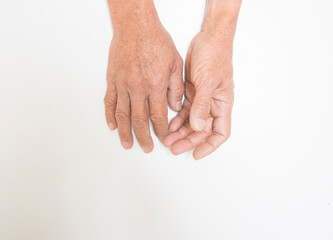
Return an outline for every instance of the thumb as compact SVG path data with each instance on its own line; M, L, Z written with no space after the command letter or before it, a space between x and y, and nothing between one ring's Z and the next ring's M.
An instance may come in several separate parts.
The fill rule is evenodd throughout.
M190 113L190 124L193 130L197 131L201 131L204 130L206 124L206 120L208 119L210 112L210 111L214 89L210 86L205 85L201 85L200 87L196 86L196 92Z
M180 62L173 72L170 77L170 82L168 92L168 102L171 108L175 111L180 111L182 108L182 100L184 92L183 72L183 67L182 60L180 60Z

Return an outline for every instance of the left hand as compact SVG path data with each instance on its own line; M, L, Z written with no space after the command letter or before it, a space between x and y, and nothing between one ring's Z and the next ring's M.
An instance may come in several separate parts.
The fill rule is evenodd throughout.
M194 148L193 157L196 159L201 159L214 151L229 138L231 131L231 115L234 97L234 92L232 58L232 41L223 39L223 37L211 34L207 31L202 31L193 39L188 52L185 68L185 98L182 110L178 114L170 123L169 128L173 133L167 136L163 142L167 147L171 147L172 153L178 155Z

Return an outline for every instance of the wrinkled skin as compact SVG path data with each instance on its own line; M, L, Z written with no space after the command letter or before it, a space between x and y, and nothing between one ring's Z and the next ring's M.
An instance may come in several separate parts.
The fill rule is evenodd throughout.
M151 120L157 137L162 141L168 133L167 102L173 110L178 111L182 108L182 99L184 87L182 76L183 62L170 36L165 30L159 22L154 24L148 24L142 28L126 30L121 33L114 34L110 47L107 75L107 89L105 97L105 110L106 120L111 130L118 129L119 136L123 147L127 150L133 146L132 126L138 141L143 151L147 153L152 151L154 146L149 127L149 119Z
M171 152L177 155L195 148L192 156L196 159L201 159L214 151L229 138L231 131L231 115L234 97L234 92L232 58L232 41L224 41L223 38L213 35L208 32L202 31L193 39L188 52L185 69L185 98L182 110L179 113L171 122L169 127L172 133L164 139L164 143L167 147L171 147Z

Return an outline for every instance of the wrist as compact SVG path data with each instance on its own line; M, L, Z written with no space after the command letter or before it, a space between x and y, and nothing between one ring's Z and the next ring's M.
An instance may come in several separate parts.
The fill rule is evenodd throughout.
M153 27L160 23L154 4L152 0L133 0L135 1L127 0L126 1L120 0L108 0L110 11L114 35L123 34L139 32Z
M206 7L205 16L201 31L208 33L214 37L223 39L227 41L229 40L232 41L235 33L237 22L239 12L241 4L241 0L206 0Z

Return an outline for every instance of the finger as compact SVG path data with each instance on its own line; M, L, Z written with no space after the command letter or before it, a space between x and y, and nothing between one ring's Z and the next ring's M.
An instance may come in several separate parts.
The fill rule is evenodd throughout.
M207 138L205 142L197 146L193 153L193 157L197 160L207 156L208 155L213 152L221 145L230 137L231 129L231 109L229 112L229 110L224 112L222 116L215 119L213 123L213 133Z
M171 74L170 78L170 82L168 92L168 102L171 108L175 111L180 111L182 108L182 100L184 92L183 71L183 61L179 59L179 63L175 66L174 70Z
M105 115L106 121L108 125L110 130L113 130L117 128L117 125L115 117L115 112L117 101L117 93L116 88L114 82L110 81L108 81L108 85L106 93L104 99L105 111Z
M167 99L165 95L162 95L162 98L161 96L157 97L153 97L153 96L149 98L150 118L151 121L153 125L156 136L160 139L158 140L162 141L167 136L168 132L168 120L167 115L168 111L167 106Z
M194 85L191 83L190 74L190 68L191 62L190 64L191 54L191 50L192 48L190 47L186 61L185 73L186 83L185 82L186 90L185 99L183 104L183 108L182 109L178 114L171 122L169 126L169 130L173 132L178 130L184 123L186 120L187 122L190 113L191 105L192 105L191 100L193 100L195 93Z
M191 59L193 48L193 41L192 41L189 48L186 58L185 65L185 72L186 76L185 76L188 81L189 79L190 74L191 70L190 72L191 68Z
M130 103L128 93L124 91L125 92L121 92L118 94L116 111L115 115L118 127L118 132L121 142L122 146L126 149L130 149L133 145L133 138L131 129L130 118Z
M195 85L196 91L193 103L191 108L190 115L190 123L193 130L198 131L202 131L205 127L207 118L209 117L212 99L213 94L214 90L215 90L213 85L207 84L203 84L207 82L205 81L201 81Z
M214 91L214 87L205 79L195 79L192 73L192 56L193 46L194 42L192 41L190 46L186 60L185 67L186 91L186 96L193 101L191 106L190 115L190 124L193 130L198 131L202 131L205 127L207 118L209 117L212 96ZM192 84L198 82L194 85Z
M163 142L163 143L166 147L170 147L171 145L187 136L191 133L193 132L193 130L188 122L185 126L181 127L177 132L172 133L165 138Z
M208 123L203 131L199 132L197 132L193 131L192 133L188 135L184 138L179 140L172 144L171 148L171 152L176 155L178 155L190 150L191 150L201 143L211 134L212 124L213 118L209 118L206 123Z
M186 99L185 98L183 107L182 109L177 115L174 119L173 118L169 125L169 130L173 132L177 131L185 122L188 118L190 110L191 105L188 99Z
M131 119L134 131L138 141L142 149L145 153L148 153L152 151L154 146L150 133L148 115L148 104L147 97L141 98L143 97L136 97L133 95L131 95Z

